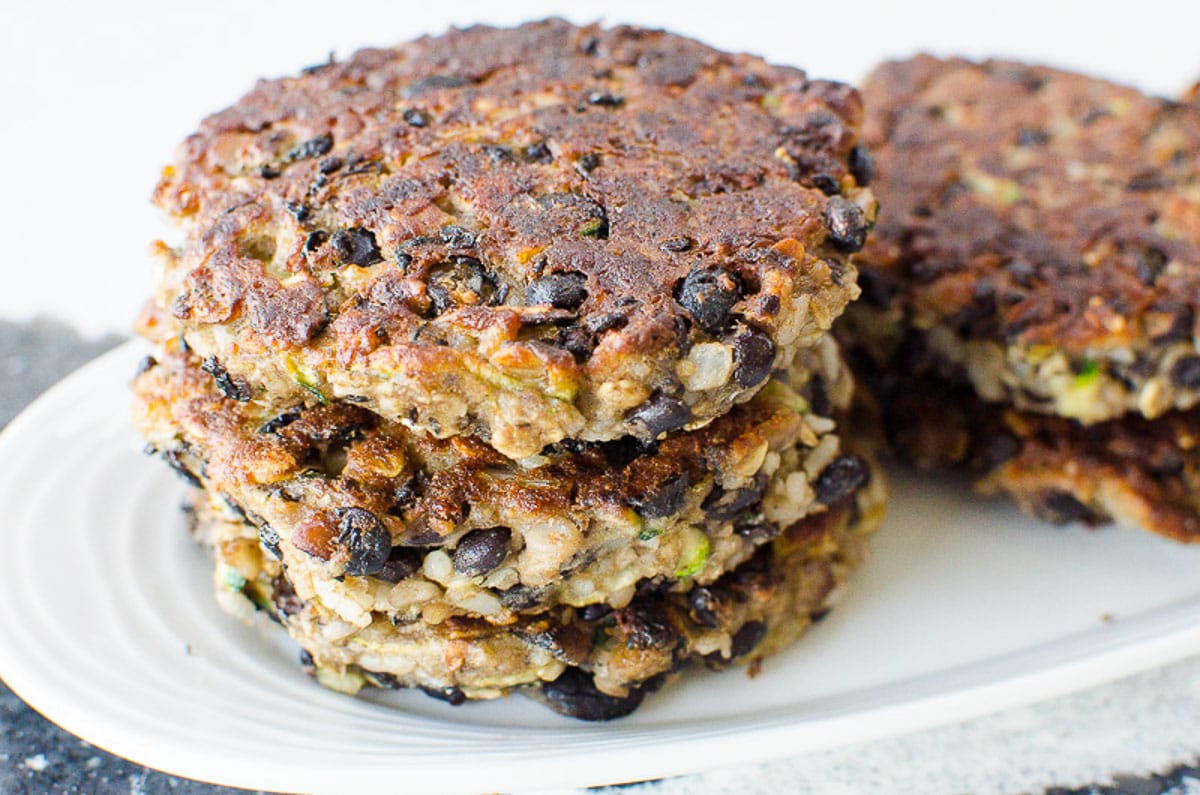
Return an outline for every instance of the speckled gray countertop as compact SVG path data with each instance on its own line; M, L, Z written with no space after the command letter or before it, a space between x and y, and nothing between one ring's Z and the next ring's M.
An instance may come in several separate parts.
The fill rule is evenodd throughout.
M1049 795L1200 795L1200 656L1100 687L998 714L901 737L807 754L788 759L649 783L599 790L606 795L689 795L693 793L832 795L874 795L878 793L920 793L927 795L1045 793ZM114 757L68 734L37 714L0 683L0 795L15 793L196 793L236 792L169 776ZM116 338L84 341L64 326L44 321L21 325L0 321L0 427L55 380L120 341Z

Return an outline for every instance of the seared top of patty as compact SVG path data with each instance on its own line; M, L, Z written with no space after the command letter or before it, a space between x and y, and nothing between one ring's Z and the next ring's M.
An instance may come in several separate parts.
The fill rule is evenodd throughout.
M903 302L920 328L946 324L961 335L1026 346L1049 345L1077 354L1190 340L1197 332L1200 258L1200 109L1145 96L1134 90L1072 73L999 61L974 63L921 56L909 61L884 64L867 79L863 91L870 114L863 132L876 157L881 219L858 263L873 270L864 292L877 303Z
M476 26L312 68L299 77L261 82L237 104L206 119L163 175L154 200L183 225L184 241L166 254L163 303L186 328L229 326L228 349L275 353L321 345L337 368L354 368L382 347L494 349L496 338L530 346L529 362L553 361L553 372L621 370L614 360L672 350L682 358L695 342L752 331L770 336L782 325L796 338L796 311L809 311L826 324L857 293L846 253L861 246L874 201L856 182L866 159L855 138L862 107L856 91L745 55L728 55L668 33L625 27L607 30L550 20L507 30ZM669 371L647 388L671 391Z

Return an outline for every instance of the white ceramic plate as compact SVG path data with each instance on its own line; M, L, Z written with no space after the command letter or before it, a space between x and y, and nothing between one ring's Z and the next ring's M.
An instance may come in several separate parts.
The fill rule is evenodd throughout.
M1200 548L1184 548L1132 530L1058 530L1023 519L1005 504L971 500L959 486L896 475L891 517L877 539L876 553L828 619L789 652L767 660L760 675L692 673L626 719L598 726L569 721L522 697L453 708L414 692L352 699L321 689L299 672L294 645L275 627L245 627L219 611L209 590L209 563L186 535L178 508L184 488L160 462L144 457L128 422L126 385L144 348L133 342L94 362L44 395L0 437L0 676L36 709L87 741L144 764L187 777L250 788L340 792L367 789L486 791L590 785L671 775L909 731L1077 689L1200 651Z

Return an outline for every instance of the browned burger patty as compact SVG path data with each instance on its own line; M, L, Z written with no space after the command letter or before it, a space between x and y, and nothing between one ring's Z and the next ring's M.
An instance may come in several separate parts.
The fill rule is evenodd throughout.
M525 458L562 439L609 440L631 434L643 439L706 422L757 392L772 370L815 343L858 292L847 254L861 247L875 204L863 185L868 157L856 141L862 106L856 90L743 55L728 55L672 34L626 27L607 29L550 20L507 30L476 26L314 67L298 77L261 82L237 104L206 119L163 174L154 199L182 228L178 246L162 245L158 300L202 358L215 357L237 395L318 403L343 398L437 436L475 435L508 457Z
M628 714L668 676L695 661L716 669L760 659L795 640L824 615L847 576L866 556L868 535L879 525L883 508L883 489L875 478L847 494L829 509L796 522L742 563L714 581L679 592L664 587L661 579L642 580L633 598L625 606L558 607L501 625L457 615L434 621L380 604L371 611L369 622L358 626L346 623L321 595L300 598L291 566L283 566L261 543L258 528L230 513L218 497L214 506L202 492L196 491L197 534L216 554L215 586L221 605L249 619L255 606L284 626L303 648L302 659L322 685L353 694L365 685L421 688L429 694L456 704L468 699L495 698L518 688L534 694L558 712L586 720L605 720Z
M794 388L780 379L704 427L649 443L631 439L602 443L564 443L534 459L514 463L470 436L439 440L345 402L286 407L225 397L221 390L222 374L188 351L161 352L134 381L135 423L154 449L191 480L203 485L260 528L264 547L288 566L290 579L302 599L320 598L348 625L364 626L380 608L437 623L450 615L472 616L502 625L555 605L624 607L643 579L662 578L676 590L711 582L753 555L756 548L808 515L823 512L865 484L871 474L864 460L844 449L833 419L848 407L852 387L828 337L817 352L801 358Z
M1150 97L1099 80L1045 68L998 61L974 63L921 56L909 61L883 64L867 79L863 91L869 111L863 134L876 157L874 189L882 205L881 218L858 262L866 296L855 308L854 333L879 361L897 360L914 344L945 374L970 382L982 400L1093 423L1136 412L1150 419L1200 401L1200 356L1197 351L1200 295L1200 108Z
M1076 421L981 402L970 388L930 376L901 380L882 376L886 383L875 382L863 422L883 431L889 448L925 468L961 466L973 473L980 493L1010 495L1027 513L1056 524L1079 522L1095 525L1115 520L1129 526L1138 526L1180 542L1200 543L1200 410L1172 411L1151 421L1136 414L1086 426Z

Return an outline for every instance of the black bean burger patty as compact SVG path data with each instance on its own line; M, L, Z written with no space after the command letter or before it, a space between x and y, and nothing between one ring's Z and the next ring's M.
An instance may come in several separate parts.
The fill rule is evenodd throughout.
M648 440L675 429L700 426L761 389L771 371L815 343L858 292L848 254L862 247L876 207L866 184L870 159L856 137L863 107L855 89L659 31L588 26L550 20L508 29L473 27L313 67L297 77L263 81L236 104L205 119L163 173L154 200L182 229L181 243L156 247L161 260L157 302L195 351L243 384L249 395L314 403L343 398L437 436L475 435L508 457L524 459L565 438L599 442L629 435Z
M871 477L865 460L844 448L836 420L850 404L852 387L828 337L821 356L800 359L806 380L791 385L780 379L705 427L649 443L633 439L602 443L564 443L531 461L513 462L472 437L437 439L349 403L281 406L231 396L223 374L189 351L160 351L134 382L134 420L150 447L194 485L203 485L259 530L264 548L286 564L300 597L319 595L349 625L366 622L374 609L439 620L455 614L503 624L556 605L624 607L642 580L659 578L664 589L679 591L716 580L797 521L837 506Z
M1200 107L1145 96L1134 90L1077 74L1001 61L979 63L923 57L881 65L863 84L868 113L863 133L875 156L874 190L882 205L880 221L857 260L866 298L854 306L856 339L899 370L914 346L950 375L969 382L983 400L1090 424L1134 413L1150 418L1198 404L1200 390Z
M303 598L292 567L281 564L263 543L259 527L231 512L220 496L194 492L195 534L216 554L215 585L219 603L229 611L251 620L256 609L282 624L302 648L301 661L322 685L353 694L364 686L417 688L456 705L468 699L491 699L514 691L532 694L560 713L587 721L619 718L637 708L645 694L691 663L718 669L759 660L794 641L823 616L851 571L866 558L868 538L880 522L884 495L878 477L859 480L835 506L794 523L743 562L714 581L676 593L654 578L641 581L634 597L625 606L558 607L501 624L457 615L435 620L379 605L361 625L346 624L323 593Z

